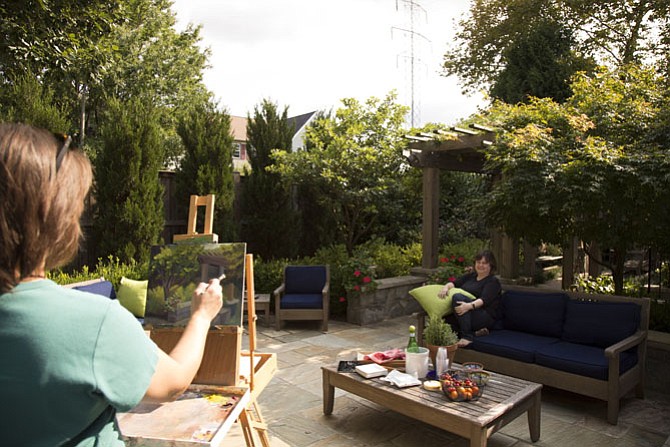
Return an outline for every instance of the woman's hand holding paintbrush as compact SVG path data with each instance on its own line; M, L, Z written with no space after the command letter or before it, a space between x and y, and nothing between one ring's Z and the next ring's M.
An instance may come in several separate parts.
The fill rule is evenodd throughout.
M222 306L222 288L219 282L225 278L225 274L222 274L220 277L211 279L208 283L200 283L196 288L193 295L192 304L192 318L201 316L207 319L208 324L217 316Z

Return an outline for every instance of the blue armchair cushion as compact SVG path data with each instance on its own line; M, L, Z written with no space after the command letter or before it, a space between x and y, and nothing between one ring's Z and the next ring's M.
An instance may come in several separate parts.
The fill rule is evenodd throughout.
M326 268L323 266L287 266L285 270L285 294L320 293L325 285L327 279Z
M560 339L553 337L540 336L531 334L503 329L503 330L492 330L489 335L476 337L470 347L475 350L528 363L535 363L535 352L543 346L558 343Z
M577 301L571 300L567 306L566 316L562 339L568 342L590 345L604 348L616 343L633 334L637 331L640 319L640 306L633 303L610 303Z
M319 309L323 307L323 296L321 293L315 294L290 294L286 293L281 297L280 306L281 309Z
M565 293L538 293L514 291L506 291L502 296L503 318L503 325L504 329L523 332L543 336L560 338L563 330L567 303L569 299Z
M101 295L107 297L111 299L116 299L116 294L113 285L110 281L103 281L97 282L81 286L77 286L73 287L73 289L91 293Z
M539 348L536 354L536 364L554 369L568 372L601 380L608 380L608 359L604 354L604 349L597 347L559 341L559 342L543 346ZM634 349L621 353L620 358L619 367L620 373L624 373L637 364L637 351Z

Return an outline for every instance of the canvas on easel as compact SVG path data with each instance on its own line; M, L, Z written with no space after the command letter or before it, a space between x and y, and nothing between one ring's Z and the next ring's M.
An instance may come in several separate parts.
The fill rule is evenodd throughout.
M184 242L179 244L174 244L152 247L149 271L149 283L147 295L147 314L162 317L172 324L185 324L190 316L190 301L194 290L200 282L206 282L225 273L225 277L222 281L224 304L219 315L212 324L242 326L245 268L246 243L205 244L196 242Z

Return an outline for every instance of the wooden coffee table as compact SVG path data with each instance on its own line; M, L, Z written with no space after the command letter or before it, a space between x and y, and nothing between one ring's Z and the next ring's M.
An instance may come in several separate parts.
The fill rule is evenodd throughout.
M419 386L400 389L379 379L365 379L356 373L338 373L336 366L324 366L322 370L323 384L323 414L329 415L333 413L335 388L339 388L402 414L466 438L470 440L470 447L484 447L492 434L525 412L528 412L528 421L531 441L535 442L540 438L541 394L542 385L492 372L482 396L475 402L450 402L442 392L428 391Z

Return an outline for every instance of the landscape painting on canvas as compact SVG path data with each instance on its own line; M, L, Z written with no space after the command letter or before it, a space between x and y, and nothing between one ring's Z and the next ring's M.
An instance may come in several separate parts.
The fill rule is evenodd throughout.
M246 243L201 243L184 241L179 243L152 247L149 276L149 289L147 295L147 316L161 318L170 323L185 323L190 315L190 303L193 293L199 282L206 282L211 278L219 277L223 273L225 277L221 282L223 289L223 306L219 316L213 323L223 325L242 325L245 270Z

